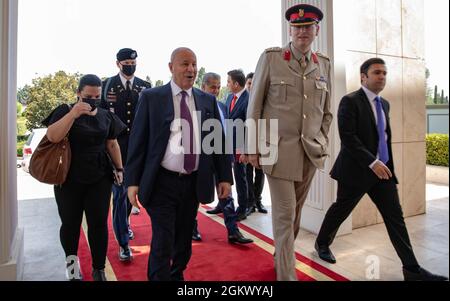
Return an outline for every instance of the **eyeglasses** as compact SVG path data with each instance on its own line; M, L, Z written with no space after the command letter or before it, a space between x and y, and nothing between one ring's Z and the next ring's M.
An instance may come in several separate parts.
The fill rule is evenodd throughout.
M313 24L309 24L311 25L297 26L291 26L292 28L292 30L301 31L301 30L306 31L312 31L315 27L317 25Z

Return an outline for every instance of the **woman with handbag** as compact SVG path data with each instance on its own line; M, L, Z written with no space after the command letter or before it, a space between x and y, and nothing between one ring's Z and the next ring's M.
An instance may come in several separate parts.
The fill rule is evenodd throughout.
M91 252L93 270L92 275L95 281L106 281L105 267L108 239L107 217L108 217L112 183L112 170L115 169L118 183L123 181L123 168L120 151L116 138L126 127L113 113L98 107L101 97L101 79L94 75L85 75L80 80L77 92L78 100L73 106L63 105L56 108L42 123L48 127L47 137L50 142L57 143L68 137L71 150L71 163L65 182L61 185L54 185L55 196L62 224L60 230L60 240L66 256L66 267L69 280L81 280L79 269L77 253L83 214L85 212L88 228L88 239Z

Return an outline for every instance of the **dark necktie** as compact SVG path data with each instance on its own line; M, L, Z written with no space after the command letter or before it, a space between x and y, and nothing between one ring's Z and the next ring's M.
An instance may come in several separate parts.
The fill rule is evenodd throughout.
M132 95L131 94L131 83L128 79L126 82L126 92L127 100L130 100Z
M383 112L381 99L378 95L375 99L376 103L377 121L377 128L379 139L378 148L379 160L383 162L385 165L389 160L389 156L387 143L385 138L385 134L386 128L385 121L383 117Z
M184 167L185 171L189 174L194 170L196 161L196 156L193 150L193 123L191 114L187 103L187 99L188 95L186 91L182 91L181 94L182 96L180 106L180 115L181 119L184 119L188 126L188 128L182 126L182 141L184 152Z

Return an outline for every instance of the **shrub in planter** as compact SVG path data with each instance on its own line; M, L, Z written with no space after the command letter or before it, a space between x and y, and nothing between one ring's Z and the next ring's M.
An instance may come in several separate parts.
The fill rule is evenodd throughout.
M432 165L449 167L449 134L429 134L426 138L427 164Z

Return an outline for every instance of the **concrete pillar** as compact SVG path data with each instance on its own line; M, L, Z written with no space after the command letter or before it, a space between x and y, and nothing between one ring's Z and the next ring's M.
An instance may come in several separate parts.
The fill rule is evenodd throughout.
M2 0L0 3L0 39L2 47L0 47L0 163L0 280L21 280L23 273L23 230L18 228L17 192L16 151L16 110L17 46L17 36L18 4L17 0Z

